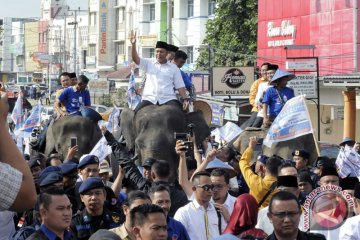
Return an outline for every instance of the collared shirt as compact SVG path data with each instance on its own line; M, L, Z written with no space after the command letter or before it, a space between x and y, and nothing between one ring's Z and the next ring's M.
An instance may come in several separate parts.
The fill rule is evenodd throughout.
M344 240L356 240L360 239L360 215L358 215L347 219L344 224L340 227L339 235L339 239Z
M126 229L125 224L123 224L119 227L110 229L109 231L113 232L119 236L122 240L131 240L130 236L127 230Z
M181 75L180 69L175 65L169 62L161 64L155 60L140 58L139 68L146 72L147 77L142 96L142 99L152 102L154 104L158 103L163 104L171 100L177 100L176 95L174 89L179 89L185 87L184 82Z
M73 113L79 111L82 107L91 105L90 99L90 95L88 90L81 91L77 91L75 86L73 87L69 87L65 89L64 90L60 95L58 98L61 103L63 103L68 113Z
M167 218L167 227L168 237L169 239L184 240L190 240L190 238L183 224L180 222L172 218L168 217Z
M267 215L268 213L268 207L266 207L258 211L258 221L256 227L257 228L262 229L265 233L269 235L273 233L274 229L273 225L270 221ZM303 213L300 215L299 230L304 231L304 215Z
M240 169L247 184L249 186L250 192L249 192L256 200L259 203L268 191L273 183L277 180L276 177L272 176L266 176L262 178L254 173L251 168L250 165L251 158L253 153L253 149L249 147L248 147L241 157L240 162L239 160ZM273 195L277 192L276 188L272 193L271 192L263 203L260 208L264 208L264 207L268 206L270 200L272 196Z
M213 204L210 201L206 210L203 206L201 206L195 199L183 207L179 208L174 217L174 219L182 223L187 231L189 235L190 239L211 240L219 236L218 221L216 210Z
M40 229L49 240L59 240L62 239L55 234L55 233L50 230L43 224L42 224L40 228ZM64 240L68 240L72 239L73 236L72 235L70 232L65 230L64 233Z
M258 108L255 102L256 95L257 95L259 83L260 84L264 82L268 82L262 77L253 82L250 89L249 100L250 103L253 107L251 111L252 112L258 112Z
M23 174L19 171L8 164L0 162L0 180L1 178L0 185L1 192L0 195L0 211L7 210L11 207L15 200L20 189L22 182L23 178Z
M263 103L268 105L268 113L270 117L275 117L279 114L286 102L295 96L294 94L294 90L288 87L285 87L280 89L273 87L269 87L265 92L264 98L263 99Z
M230 215L232 214L234 207L234 203L235 205L236 198L232 196L228 193L225 201L223 205L228 211ZM221 220L221 226L222 232L224 231L228 223L222 215ZM211 199L211 202L214 203L214 201L215 200Z

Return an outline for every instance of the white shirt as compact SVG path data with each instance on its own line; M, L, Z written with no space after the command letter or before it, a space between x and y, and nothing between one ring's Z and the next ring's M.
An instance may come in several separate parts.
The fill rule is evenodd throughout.
M260 98L261 100L264 96L265 91L271 86L268 82L264 82L259 84L257 94L255 98L255 104L259 106L262 106L262 102L260 102ZM258 112L257 117L264 117L264 115L263 108L261 107Z
M189 235L190 239L197 240L211 240L219 236L218 221L216 210L213 204L210 201L208 207L205 211L204 206L200 206L198 202L194 199L193 201L182 207L178 209L175 214L174 219L182 223L186 229ZM207 239L206 235L205 212L207 213L208 225L209 238Z
M360 239L360 215L358 215L347 219L344 224L340 227L339 238L339 239L346 240L356 240Z
M234 203L235 205L236 198L232 196L231 196L228 192L227 197L223 205L228 211L230 215L232 214L234 207ZM222 232L224 231L228 223L222 215L221 228L222 228ZM211 199L211 203L214 203L213 199Z
M268 211L268 207L266 207L258 211L258 221L256 227L257 228L261 229L266 233L269 235L273 233L274 230L273 225L270 221L267 215ZM300 220L298 228L300 229L298 230L304 231L304 217L303 212L300 216Z
M177 100L176 95L174 89L179 89L185 87L179 68L174 64L168 62L161 64L155 60L140 58L139 68L146 72L146 82L143 91L142 99L152 102L154 104L158 103L163 104L171 100Z

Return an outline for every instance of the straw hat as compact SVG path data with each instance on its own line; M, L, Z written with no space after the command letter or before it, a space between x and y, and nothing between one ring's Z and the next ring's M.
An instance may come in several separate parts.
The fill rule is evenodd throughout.
M281 78L286 78L287 81L289 81L295 78L295 75L289 72L279 69L275 72L275 73L270 82L271 83L273 83Z
M195 100L193 103L194 112L200 112L202 113L205 120L208 125L210 125L212 121L212 110L210 105L205 101L199 100Z
M236 176L237 174L235 170L231 166L227 164L215 157L215 159L213 160L207 165L206 170L210 171L214 169L222 169L229 173L230 177L231 178Z

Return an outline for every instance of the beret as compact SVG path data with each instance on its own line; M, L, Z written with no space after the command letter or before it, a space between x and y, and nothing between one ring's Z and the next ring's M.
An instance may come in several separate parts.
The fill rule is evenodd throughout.
M300 157L308 159L310 157L310 153L305 150L301 149L299 150L295 150L292 154L292 156L300 156Z
M104 188L104 185L101 179L102 178L95 177L91 177L87 179L80 185L79 189L79 193L82 194L83 194L90 190L97 188Z
M270 158L265 155L262 155L258 157L258 161L264 164L265 165L266 165L266 161Z
M92 164L99 164L99 160L97 156L93 155L86 155L82 157L81 158L78 165L78 169L82 169L83 168L87 165Z
M67 175L73 172L77 171L78 164L74 163L65 163L60 165L61 171L63 175Z
M39 186L42 187L43 187L59 182L63 180L63 176L62 176L61 172L51 172L47 174L44 177L40 178L39 182Z

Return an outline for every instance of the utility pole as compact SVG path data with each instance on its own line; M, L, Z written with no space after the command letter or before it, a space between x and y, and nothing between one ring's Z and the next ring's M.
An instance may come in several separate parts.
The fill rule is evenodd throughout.
M67 71L66 56L67 56L66 51L66 18L67 16L65 12L64 15L64 37L63 46L64 50L63 59L63 71Z
M173 18L172 13L172 0L167 0L167 42L168 44L172 44L172 16Z
M77 70L77 59L76 61L77 56L76 52L77 36L77 23L78 25L77 18L77 10L74 10L74 21L67 24L72 25L74 25L74 51L73 53L74 57L73 55L74 67L74 71L76 74ZM80 7L79 10L80 12Z

